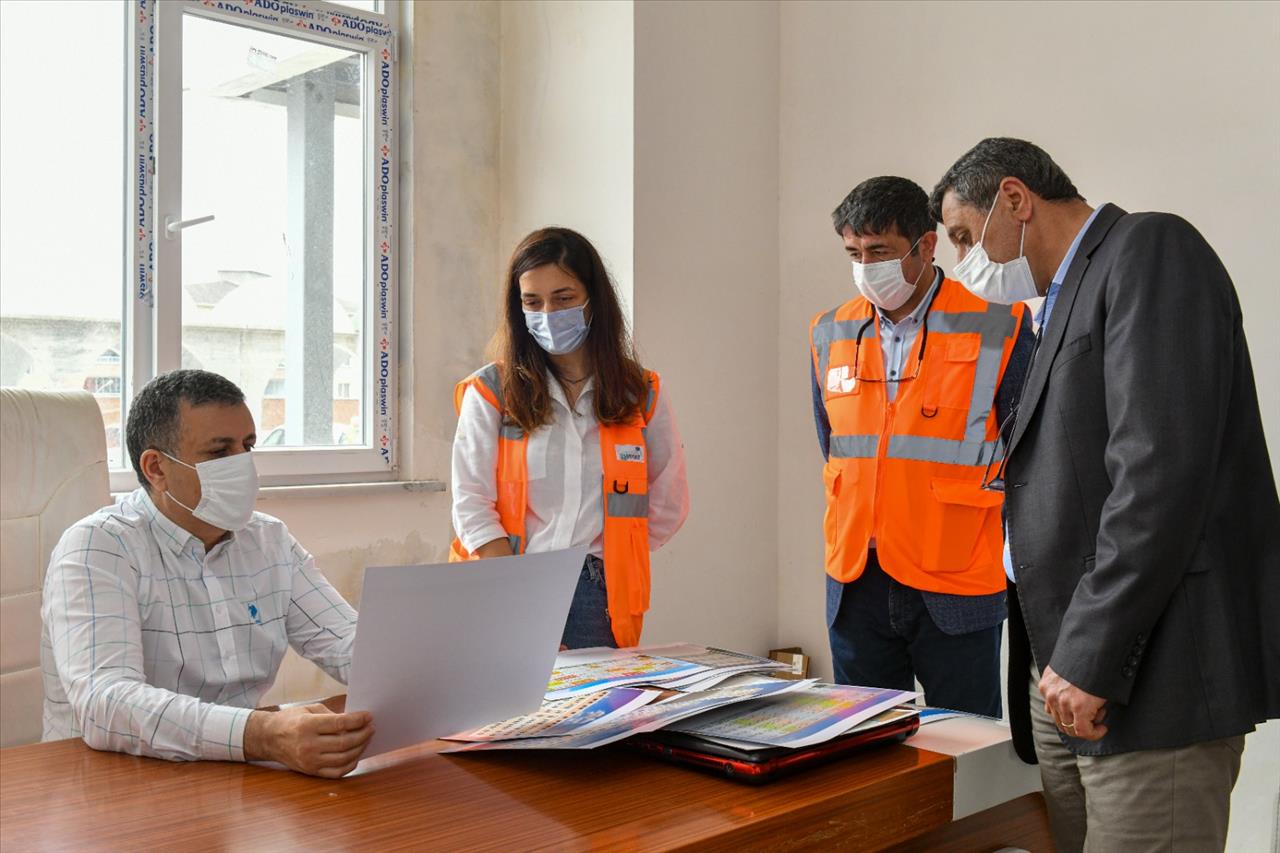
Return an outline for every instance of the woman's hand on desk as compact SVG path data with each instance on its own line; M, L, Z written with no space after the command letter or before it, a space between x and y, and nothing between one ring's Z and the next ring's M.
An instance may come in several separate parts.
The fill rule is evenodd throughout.
M318 703L275 711L256 710L250 716L245 728L244 751L246 760L266 760L278 762L298 772L329 778L341 777L354 769L374 732L371 715L367 712L335 713L323 704Z

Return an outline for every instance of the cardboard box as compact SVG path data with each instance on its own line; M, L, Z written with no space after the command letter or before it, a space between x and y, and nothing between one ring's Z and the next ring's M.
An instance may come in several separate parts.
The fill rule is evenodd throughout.
M804 653L801 647L785 648L770 650L768 654L769 658L789 665L792 669L775 671L771 674L775 677L793 680L808 678L810 667L810 657Z

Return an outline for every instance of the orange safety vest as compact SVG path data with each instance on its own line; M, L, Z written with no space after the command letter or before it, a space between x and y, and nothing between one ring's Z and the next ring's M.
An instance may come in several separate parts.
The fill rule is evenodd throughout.
M1002 560L1001 493L980 489L987 461L1004 453L993 403L1027 307L990 304L974 296L955 280L943 279L902 369L903 377L916 377L900 383L895 400L889 402L883 381L885 377L877 314L867 299L859 297L816 317L810 326L813 365L831 427L829 458L824 468L826 503L824 522L826 572L845 584L858 578L865 568L869 541L874 536L880 564L886 573L908 587L933 592L966 595L990 594L1006 589Z
M620 425L600 425L605 517L604 524L604 566L608 608L612 632L619 648L639 645L643 621L650 599L650 556L648 530L648 458L645 430L656 408L660 384L657 373L646 371L650 391L644 408L628 423ZM502 424L498 438L497 489L496 507L514 553L523 553L527 543L525 532L528 495L527 434L517 425ZM473 387L483 399L503 413L500 365L491 363L461 382L455 388L455 411L460 411L466 390ZM450 561L474 559L456 537L450 548Z

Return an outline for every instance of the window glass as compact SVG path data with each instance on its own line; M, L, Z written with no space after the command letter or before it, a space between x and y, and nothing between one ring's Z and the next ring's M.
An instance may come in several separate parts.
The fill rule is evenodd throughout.
M127 349L123 336L126 220L125 149L127 115L127 3L110 0L48 3L42 0L3 0L0 4L0 385L31 389L86 390L93 394L104 416L110 467L121 467L121 401ZM54 44L57 57L75 57L75 61L49 61Z
M182 205L185 219L213 214L216 220L184 230L182 236L182 345L201 366L227 376L244 390L264 446L365 445L364 405L365 207L362 55L339 48L189 15L184 16Z

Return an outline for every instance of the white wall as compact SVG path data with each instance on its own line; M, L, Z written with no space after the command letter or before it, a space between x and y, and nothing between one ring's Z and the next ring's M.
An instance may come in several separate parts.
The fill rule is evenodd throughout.
M401 314L412 319L401 327L402 382L412 387L412 409L401 431L409 437L409 476L419 479L449 480L452 437L456 423L452 402L454 384L483 365L483 351L493 327L496 305L494 283L499 279L499 141L500 65L499 4L493 0L441 0L413 4L412 54L402 64L401 81L412 75L412 120L401 123L412 131L412 140L402 140L402 150L412 150L402 207L404 220L413 223L411 287L401 292ZM430 529L433 544L451 536L447 495L442 495L443 515L433 519Z
M550 1L501 4L501 260L531 228L558 223L581 230L598 246L629 303L641 359L662 374L687 446L694 511L685 528L653 558L653 603L645 628L645 642L687 639L764 652L773 640L775 566L773 533L755 520L776 517L775 454L776 338L777 11L775 4L582 2ZM757 343L729 360L713 356L712 345L724 333ZM735 409L756 414L732 425L732 441L722 412Z
M1275 286L1275 209L1280 193L1280 114L1274 94L1280 89L1280 3L859 3L791 2L782 5L780 128L780 401L779 638L827 653L823 621L820 475L805 377L805 324L813 314L850 298L848 263L830 225L829 212L861 179L885 173L907 176L928 189L957 157L984 136L1011 135L1033 140L1052 153L1092 204L1110 200L1129 210L1169 210L1185 216L1207 236L1231 271L1242 302L1274 467L1280 459L1280 338L1271 329L1280 313L1280 289ZM1268 850L1280 771L1280 724L1272 723L1251 737L1234 803L1231 850ZM948 269L954 257L947 246L940 261Z
M634 129L633 68L634 22L632 0L517 2L501 3L501 225L500 264L505 265L519 240L539 226L561 225L583 232L601 253L626 303L630 306L633 275L633 149Z
M760 653L771 647L775 634L777 473L777 193L778 183L777 122L778 6L773 2L649 2L635 7L635 328L644 361L662 374L687 448L692 510L684 530L654 557L654 604L645 629L647 641L682 638Z

